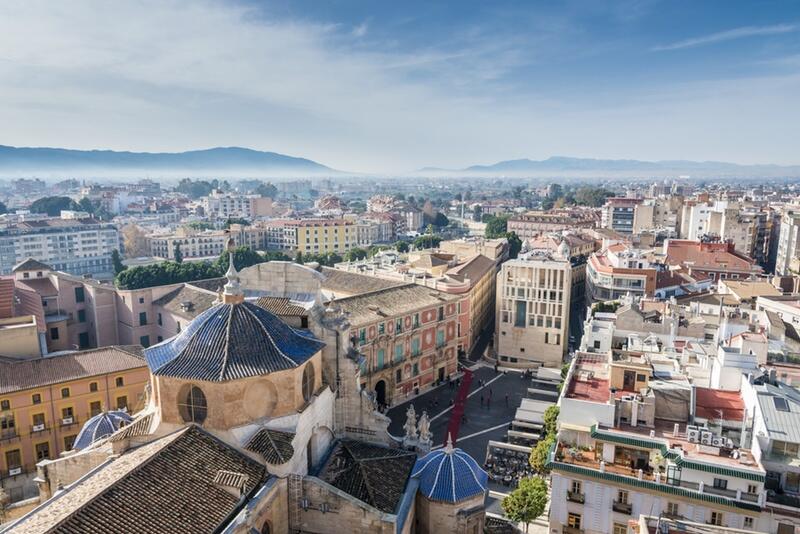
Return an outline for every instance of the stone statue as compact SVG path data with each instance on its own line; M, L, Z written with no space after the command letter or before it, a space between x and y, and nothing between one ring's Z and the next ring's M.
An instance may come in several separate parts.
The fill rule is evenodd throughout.
M419 420L418 428L419 438L419 448L423 452L429 452L432 444L432 434L430 430L430 422L429 417L426 411L423 412Z
M413 405L410 405L406 412L407 417L406 422L404 426L405 432L404 441L403 439L404 444L411 444L417 440L417 419L415 410Z

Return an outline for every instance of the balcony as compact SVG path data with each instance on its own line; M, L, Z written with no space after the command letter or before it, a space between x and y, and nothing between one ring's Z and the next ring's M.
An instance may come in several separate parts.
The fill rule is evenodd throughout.
M68 428L79 424L78 418L74 417L65 417L60 420L60 425L58 425L62 428Z
M612 504L612 508L614 512L623 513L621 514L631 515L632 511L632 503L626 503L615 501Z
M20 437L15 428L11 428L13 429L8 429L0 431L0 443L7 441L11 441L16 440Z
M562 529L562 534L583 534L584 530L580 528L567 526L563 526Z
M30 426L30 435L37 435L45 433L50 431L50 427L45 423L35 424Z
M585 497L583 493L568 491L567 492L567 500L573 502L582 504L585 503Z

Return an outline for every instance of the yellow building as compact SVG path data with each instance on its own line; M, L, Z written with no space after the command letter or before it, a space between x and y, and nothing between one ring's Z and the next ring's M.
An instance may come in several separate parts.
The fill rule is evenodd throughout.
M285 227L295 232L297 250L303 253L319 254L332 252L342 254L353 248L369 244L360 242L356 225L353 221L338 219L310 219L289 221L285 223Z
M112 346L98 349L20 361L0 360L0 470L2 486L14 502L36 493L32 478L36 471L36 463L44 459L57 458L63 452L69 450L83 423L92 416L106 410L125 408L133 412L144 405L144 390L149 378L149 372L141 355L141 347L129 346Z

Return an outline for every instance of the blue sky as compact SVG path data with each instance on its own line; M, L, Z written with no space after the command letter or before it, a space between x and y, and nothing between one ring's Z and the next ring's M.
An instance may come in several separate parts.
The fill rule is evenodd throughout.
M35 0L11 0L0 6L0 144L171 151L214 146L238 145L308 157L340 169L392 173L428 166L457 167L523 157L541 159L554 155L613 158L722 160L744 163L800 164L800 2L693 2L644 0L541 2L323 1L201 1L78 2L64 5Z

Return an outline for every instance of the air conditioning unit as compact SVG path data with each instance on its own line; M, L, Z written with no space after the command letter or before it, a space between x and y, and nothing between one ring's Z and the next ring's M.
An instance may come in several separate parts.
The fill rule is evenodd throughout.
M716 447L723 447L725 444L725 439L722 437L713 437L712 441L712 445Z
M700 442L705 445L711 445L712 443L713 434L709 431L702 431L701 434Z
M728 438L725 445L727 448L731 448L731 450L734 446L734 443L732 439Z
M9 476L13 476L18 475L22 473L22 469L21 467L17 467L9 470Z
M45 424L38 424L32 426L32 430L35 432L37 432L45 430Z
M698 428L694 427L695 428L687 428L687 438L689 442L695 443L699 442L700 436L700 432Z
M62 419L62 424L65 425L69 425L73 423L74 422L74 418L72 417L66 417Z

